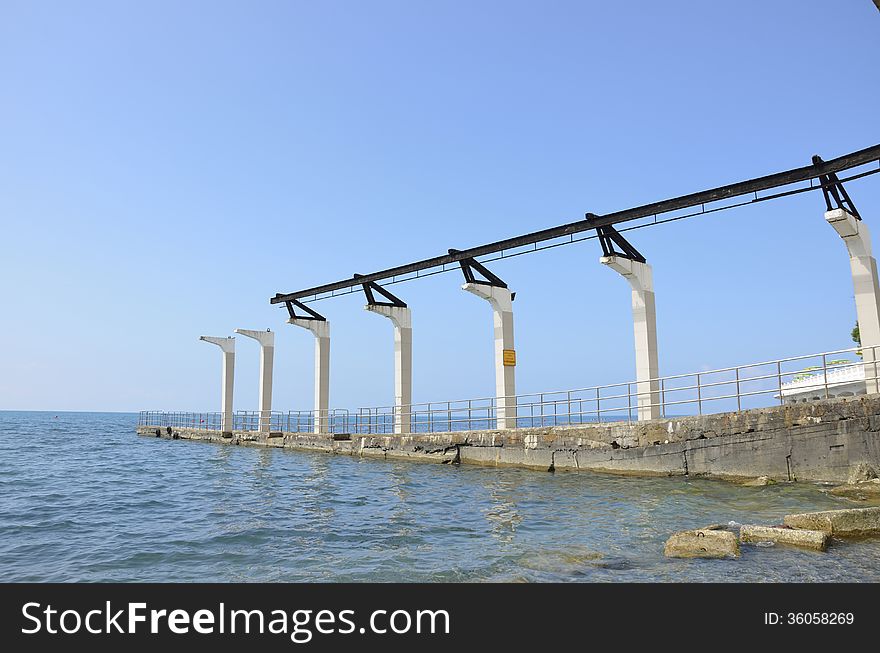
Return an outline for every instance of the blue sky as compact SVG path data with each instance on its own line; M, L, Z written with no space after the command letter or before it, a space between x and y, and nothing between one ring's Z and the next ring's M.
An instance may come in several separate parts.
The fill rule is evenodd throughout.
M353 2L53 2L0 0L0 202L3 347L0 351L0 408L60 410L217 409L220 352L196 340L200 334L225 335L237 327L276 330L275 409L309 409L312 395L312 338L307 332L284 324L285 311L267 302L274 295L578 219L588 210L600 214L810 163L814 152L829 158L878 143L880 14L870 0L701 2ZM631 239L654 266L662 375L850 346L854 309L845 247L824 222L821 195L812 193L631 233ZM492 264L515 292L518 388L523 393L629 380L634 374L629 293L624 281L598 263L599 245L592 241ZM494 391L489 305L459 290L460 276L452 273L392 287L413 308L415 401L487 396ZM361 295L316 304L333 322L331 405L341 408L392 403L392 326L363 310ZM255 409L257 401L257 343L238 338L235 409ZM867 224L880 233L880 181L871 176L848 187Z

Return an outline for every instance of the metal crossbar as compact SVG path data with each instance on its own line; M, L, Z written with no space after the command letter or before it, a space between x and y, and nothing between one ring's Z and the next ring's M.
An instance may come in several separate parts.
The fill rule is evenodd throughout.
M876 346L837 350L711 370L577 389L516 395L508 398L507 405L516 404L516 424L518 428L637 421L640 412L653 407L665 418L738 411L788 403L876 392L879 378ZM479 398L414 404L406 408L410 414L409 433L423 433L496 429L498 397ZM332 434L393 434L398 406L361 407L355 411L337 409L329 411L326 429ZM219 412L206 413L141 411L137 425L202 430L220 430L221 416ZM291 411L286 413L271 412L268 430L289 433L312 433L315 426L315 411ZM240 411L234 414L233 431L254 432L261 430L259 411Z
M280 304L296 300L306 302L316 301L347 293L369 282L383 282L387 285L453 269L462 261L510 251L529 246L535 247L524 251L537 251L539 243L565 238L559 245L577 241L574 235L644 218L654 218L654 225L668 220L656 220L658 216L698 207L699 211L690 215L701 214L754 202L780 198L797 193L824 189L823 178L841 172L880 161L880 144L833 159L757 178L611 213L600 216L588 213L585 219L464 250L451 250L448 254L334 282L290 293L278 293L269 300L271 304ZM810 183L807 187L791 189L760 197L758 193L806 182ZM707 209L706 206L752 195L754 199ZM854 179L880 172L879 168L854 175L849 178ZM667 219L680 219L686 216L676 216Z

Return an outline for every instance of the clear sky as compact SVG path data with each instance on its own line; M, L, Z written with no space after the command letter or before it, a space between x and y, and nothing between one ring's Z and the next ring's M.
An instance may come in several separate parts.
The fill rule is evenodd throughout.
M276 330L275 409L311 408L314 343L309 333L285 324L286 311L268 304L270 296L579 219L587 210L599 214L807 164L815 152L827 158L879 143L880 13L870 0L744 0L740 2L398 1L123 2L0 0L0 335L0 408L61 410L218 410L220 354L197 336L230 334L235 327ZM824 221L821 194L808 194L634 232L628 236L655 267L661 375L846 347L855 317L846 248ZM624 280L598 263L599 243L592 241L492 264L515 292L519 391L560 389L629 380L634 374L629 291ZM460 274L451 273L392 287L413 309L415 401L490 396L494 390L491 315L488 304L459 290ZM362 294L315 304L333 322L331 405L350 408L393 403L391 324L364 311ZM256 409L258 344L238 338L235 409ZM875 234L880 234L880 175L850 184L850 194Z

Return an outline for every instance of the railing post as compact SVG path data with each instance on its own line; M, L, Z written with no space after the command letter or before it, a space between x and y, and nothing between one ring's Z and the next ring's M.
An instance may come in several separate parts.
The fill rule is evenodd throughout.
M780 405L784 405L784 400L782 394L782 382L781 365L781 361L777 361L776 366L777 364L777 386L779 394L780 400Z
M662 417L666 419L666 413L665 390L665 379L661 379L661 409Z
M697 392L698 415L702 415L702 408L701 385L701 375L699 372L696 374Z
M632 402L631 389L631 385L628 381L627 386L627 395L628 405L627 420L630 424L632 420Z
M572 417L571 396L571 391L568 391L567 395L568 413L568 423L571 424L572 422Z
M542 427L546 426L545 413L545 406L543 393L539 395L539 400L541 420L541 425Z
M873 378L876 380L878 377L878 373L877 366L878 362L877 357L876 346L871 346L872 356L872 360L871 362L873 366ZM867 390L867 383L866 388Z
M741 395L740 384L739 367L735 368L736 384L737 411L741 413Z
M823 378L825 395L825 399L829 399L828 380L827 357L825 353L822 354L823 370Z

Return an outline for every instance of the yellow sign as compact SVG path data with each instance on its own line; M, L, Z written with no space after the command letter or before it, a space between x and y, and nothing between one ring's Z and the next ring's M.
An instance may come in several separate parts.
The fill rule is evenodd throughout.
M515 350L503 350L503 366L516 366L516 354Z

